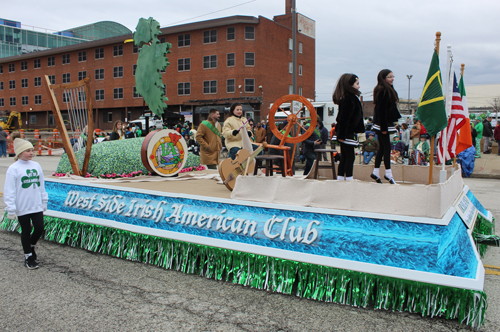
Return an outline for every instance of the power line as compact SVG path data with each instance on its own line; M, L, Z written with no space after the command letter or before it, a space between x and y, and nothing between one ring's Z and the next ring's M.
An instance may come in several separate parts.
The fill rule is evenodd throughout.
M253 0L243 3L229 7L209 13L201 15L191 18L168 24L169 25L163 26L165 27L181 23L195 19L202 17L207 16L220 12L230 9L234 8L251 3L256 1L258 0Z

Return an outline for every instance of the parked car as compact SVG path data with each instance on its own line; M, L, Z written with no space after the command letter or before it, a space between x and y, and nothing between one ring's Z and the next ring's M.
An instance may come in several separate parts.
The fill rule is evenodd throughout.
M163 128L163 120L157 116L156 115L152 116L147 114L144 117L144 115L140 117L141 118L129 122L129 125L133 123L144 131L146 128L146 117L148 117L149 123L149 130L153 129L154 130Z

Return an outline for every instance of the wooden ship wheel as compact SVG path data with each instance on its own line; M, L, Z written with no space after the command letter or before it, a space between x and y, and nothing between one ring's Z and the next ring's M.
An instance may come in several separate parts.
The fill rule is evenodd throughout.
M296 144L305 140L312 134L316 127L317 119L316 110L309 100L302 96L293 94L281 97L274 103L269 113L269 124L273 133L280 141L279 147L283 147L287 143L293 143L294 147L291 158L288 163L290 167L287 171L288 175L292 175L291 165L290 161L294 160L295 151ZM286 121L287 123L281 131L277 128L275 121L276 111L282 112L287 115ZM280 106L285 103L290 103L290 110L285 110ZM300 107L298 110L294 110L293 101L298 102ZM305 107L309 112L310 116L305 116L306 112ZM306 128L305 122L310 122L308 128Z

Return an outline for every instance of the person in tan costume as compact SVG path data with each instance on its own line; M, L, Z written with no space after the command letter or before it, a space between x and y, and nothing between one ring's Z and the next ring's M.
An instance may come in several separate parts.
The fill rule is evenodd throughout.
M218 121L220 115L218 109L211 109L207 120L203 121L198 128L196 135L196 140L200 146L200 163L207 166L208 169L217 169L217 165L219 164L219 155L222 148L221 135L221 127Z

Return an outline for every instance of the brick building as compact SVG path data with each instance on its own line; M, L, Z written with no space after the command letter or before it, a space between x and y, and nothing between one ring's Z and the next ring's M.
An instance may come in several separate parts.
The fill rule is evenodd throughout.
M170 65L162 75L169 101L167 111L176 113L192 112L195 125L204 119L209 108L216 107L223 111L233 102L242 102L246 115L259 119L267 116L271 104L280 97L291 93L292 77L292 39L290 6L291 0L286 0L287 15L274 16L273 20L262 17L234 16L162 28L160 41L172 43L171 52L168 56ZM91 76L90 87L96 128L109 130L116 120L130 120L138 118L147 107L140 96L136 95L134 74L138 51L131 43L123 43L133 35L114 37L0 59L0 112L16 111L22 113L23 129L55 128L48 97L42 84L44 75L49 75L53 84L73 82ZM314 100L315 92L315 54L314 21L298 14L297 51L297 93ZM62 93L55 93L64 116L65 106Z

